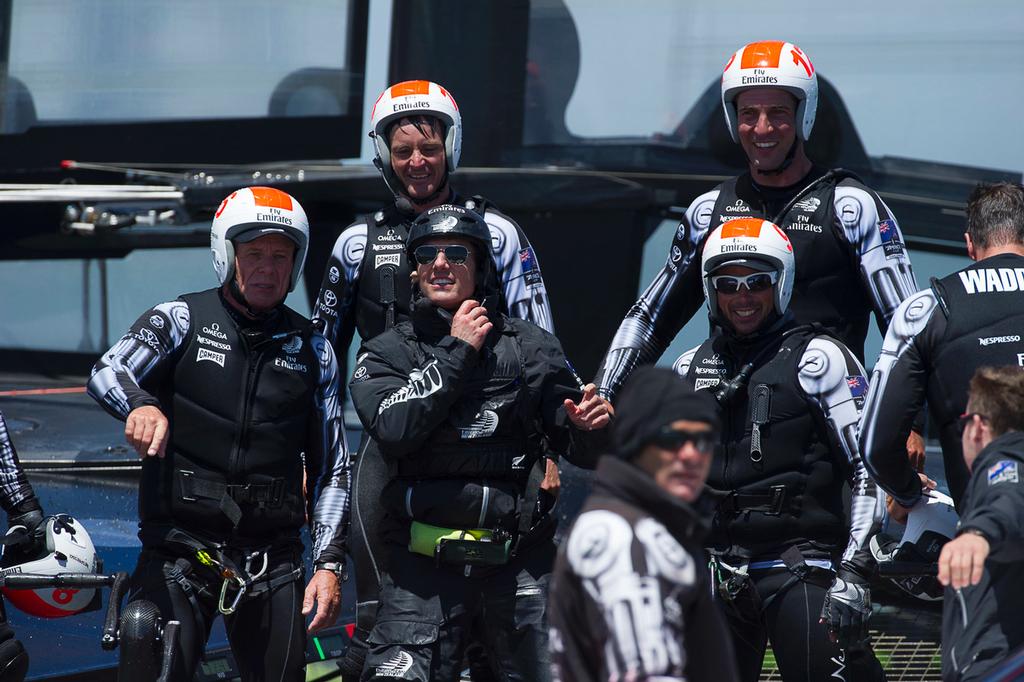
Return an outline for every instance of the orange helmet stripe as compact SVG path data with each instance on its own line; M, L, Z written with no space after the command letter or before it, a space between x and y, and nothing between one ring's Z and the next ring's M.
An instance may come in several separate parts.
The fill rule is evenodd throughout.
M393 85L390 89L391 97L398 97L412 95L429 95L429 90L430 82L422 80L416 80L403 82Z
M287 194L277 189L268 187L257 186L250 188L256 205L264 207L292 210L292 198Z
M740 68L744 69L753 68L778 68L780 64L780 60L782 49L785 44L781 41L761 41L763 42L751 43L744 48L741 60Z
M724 239L738 237L757 238L760 234L763 220L752 218L740 218L726 222L722 227L721 237Z

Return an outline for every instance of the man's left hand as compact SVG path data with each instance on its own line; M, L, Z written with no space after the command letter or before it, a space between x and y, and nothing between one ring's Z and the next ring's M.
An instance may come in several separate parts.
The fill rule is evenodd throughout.
M564 401L565 409L568 416L573 425L580 430L589 431L604 428L609 424L613 410L610 403L597 394L597 386L591 382L583 388L583 396L578 404L568 399Z
M943 585L958 589L979 583L983 574L985 561L990 552L990 545L986 538L970 532L965 532L943 546L938 562L939 571L938 576L939 582Z
M341 598L339 580L336 574L327 570L319 570L314 573L305 590L302 608L302 615L306 616L313 612L315 607L315 616L308 626L307 631L312 633L331 625L337 620Z
M830 639L844 649L867 642L869 636L868 624L872 611L869 585L866 580L847 570L840 570L826 595L822 609L820 622L826 625Z
M925 442L921 434L911 430L906 443L906 448L908 459L912 467L919 473L924 471L925 459Z

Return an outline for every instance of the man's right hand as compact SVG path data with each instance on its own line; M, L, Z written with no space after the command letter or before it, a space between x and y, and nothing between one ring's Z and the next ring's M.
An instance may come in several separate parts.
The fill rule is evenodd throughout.
M891 520L901 524L906 524L908 515L912 508L903 506L897 502L891 495L886 495L886 510ZM922 473L918 473L922 486L923 495L927 497L928 491L936 489L937 483ZM927 501L919 501L918 504L924 503Z
M493 327L487 316L487 310L475 300L467 299L461 305L453 317L451 327L451 336L462 339L479 351L482 347L487 335Z
M126 439L141 457L152 456L164 457L166 448L168 432L168 420L159 408L151 405L135 408L130 412L126 421L125 431Z

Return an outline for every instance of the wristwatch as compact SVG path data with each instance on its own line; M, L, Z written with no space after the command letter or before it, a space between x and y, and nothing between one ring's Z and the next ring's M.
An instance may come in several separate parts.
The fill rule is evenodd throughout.
M959 530L957 534L958 537L965 534L971 534L976 535L984 539L991 545L991 539L988 534L981 530L975 527L966 527Z
M334 573L341 582L345 582L347 579L347 575L346 564L343 562L329 561L319 561L314 563L314 571L325 570Z

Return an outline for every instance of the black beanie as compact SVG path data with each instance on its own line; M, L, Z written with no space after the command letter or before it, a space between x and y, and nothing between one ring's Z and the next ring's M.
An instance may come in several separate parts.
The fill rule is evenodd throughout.
M635 456L666 426L678 420L684 420L708 423L716 433L719 428L719 405L707 390L695 391L676 373L666 368L651 366L643 366L632 373L615 404L615 417L611 426L611 436L614 453L619 457L630 459Z

